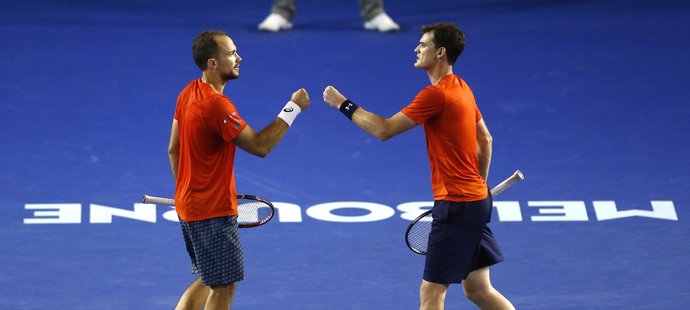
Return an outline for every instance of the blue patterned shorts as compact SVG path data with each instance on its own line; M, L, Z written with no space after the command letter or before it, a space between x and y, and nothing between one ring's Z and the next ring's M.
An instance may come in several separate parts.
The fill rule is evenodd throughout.
M186 247L192 262L192 272L200 276L203 284L212 287L229 285L244 279L243 253L238 233L237 216L230 216L190 222L185 222L180 219L181 226Z

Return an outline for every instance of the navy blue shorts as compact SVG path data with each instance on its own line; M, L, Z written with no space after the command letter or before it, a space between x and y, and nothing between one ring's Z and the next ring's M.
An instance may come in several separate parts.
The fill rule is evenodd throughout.
M203 284L212 287L229 285L244 279L243 254L238 232L237 216L229 216L197 221L187 222L180 219L181 226L186 247L192 262L192 272L200 276Z
M468 202L435 201L432 213L433 219L426 256L423 280L441 284L460 283L473 271L503 261L502 253L499 246L487 224L491 221L492 199L490 195L486 199L478 201Z

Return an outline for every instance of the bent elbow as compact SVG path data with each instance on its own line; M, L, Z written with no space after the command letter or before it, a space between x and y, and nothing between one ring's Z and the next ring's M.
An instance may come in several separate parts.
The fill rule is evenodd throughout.
M259 153L255 153L256 156L262 158L263 158L267 157L269 153L267 152L263 152Z
M483 145L488 145L488 146L492 145L493 139L491 135L487 133L487 134L481 136L478 140L479 143Z
M253 152L254 155L258 157L263 158L267 157L268 155L271 151L271 150L272 149L263 147L255 150L255 152Z
M250 154L261 158L265 158L271 151L271 148L261 145L259 145L250 143L248 144L238 144L236 145L244 151Z
M178 148L174 147L169 147L168 150L168 156L171 158L175 156L177 156L178 152L179 152Z
M486 144L488 145L492 145L493 141L493 137L491 135L487 135L485 138Z
M391 134L389 130L383 129L382 130L378 130L372 133L372 135L381 141L386 141L396 135L392 134Z
M381 141L384 142L388 140L394 136L390 135L385 135L381 134L383 135L379 135L375 136Z

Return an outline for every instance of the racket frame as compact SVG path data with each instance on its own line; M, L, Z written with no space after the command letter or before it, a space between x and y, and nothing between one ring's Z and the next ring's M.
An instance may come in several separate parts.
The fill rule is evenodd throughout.
M433 209L429 209L421 214L410 223L407 228L405 234L405 242L409 249L416 253L421 255L425 255L427 251L422 251L412 246L408 238L410 230L414 227L413 226L423 218L431 214L432 210Z
M254 195L250 195L238 194L236 199L245 199L258 201L263 203L270 208L270 214L267 216L261 219L257 222L249 223L238 223L238 228L251 228L260 226L265 224L270 221L273 217L275 212L275 208L271 202L261 197ZM238 213L239 211L239 204L238 206Z
M253 195L238 194L236 199L243 199L252 200L260 202L264 204L270 208L270 214L256 222L246 223L238 223L238 228L251 228L260 226L265 224L270 221L273 217L275 213L275 208L271 202L259 196ZM154 196L144 195L142 199L142 203L149 203L159 205L166 205L174 207L175 205L174 199ZM239 205L238 206L238 212L240 212Z
M498 196L499 195L514 184L519 181L524 180L524 174L520 170L516 170L512 175L500 183L490 190L492 197ZM426 251L419 250L411 245L409 238L409 233L413 226L419 222L423 218L432 213L432 209L428 209L430 210L425 211L413 220L408 226L405 233L405 242L409 249L418 254L422 255L426 255Z

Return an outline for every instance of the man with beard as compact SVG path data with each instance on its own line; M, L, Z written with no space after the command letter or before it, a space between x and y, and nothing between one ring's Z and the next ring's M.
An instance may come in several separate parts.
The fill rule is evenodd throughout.
M192 51L195 62L202 72L201 78L191 81L179 94L172 126L168 151L170 163L176 183L175 196L176 207L186 247L191 259L193 272L199 276L186 290L179 301L176 309L200 309L205 305L206 309L228 309L232 301L237 282L244 279L242 249L237 230L237 208L234 168L234 161L236 146L256 156L265 157L281 140L298 114L309 106L310 101L307 92L302 88L292 94L291 99L272 122L261 131L256 132L241 118L233 102L223 94L227 82L239 77L241 58L233 41L226 33L218 31L207 31L198 35L193 44Z

